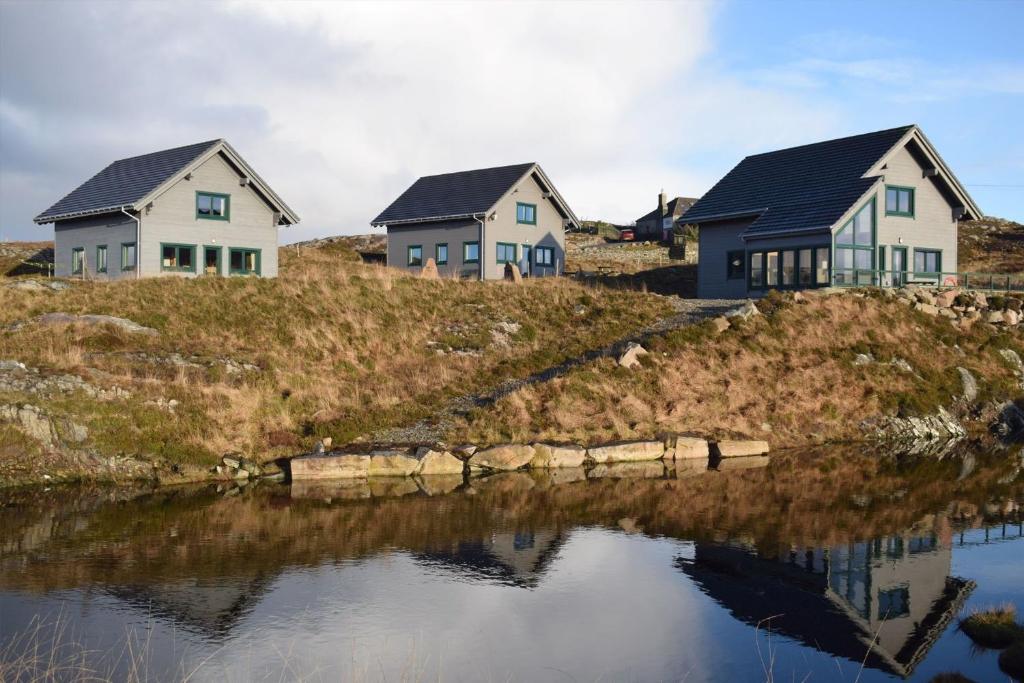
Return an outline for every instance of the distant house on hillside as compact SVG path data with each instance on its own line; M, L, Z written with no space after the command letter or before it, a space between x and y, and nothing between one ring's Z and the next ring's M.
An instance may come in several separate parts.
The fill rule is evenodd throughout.
M733 298L759 294L771 289L792 289L848 284L895 286L912 281L951 284L957 282L957 221L980 218L983 214L919 128L912 125L751 156L744 159L680 218L681 223L699 226L698 296L710 298Z
M300 219L225 140L215 140L115 161L34 219L37 224L53 223L55 236L55 274L64 277L84 277L109 280L161 275L194 276L201 274L277 276L278 227L296 224Z
M388 265L418 271L433 257L441 274L484 279L503 278L506 263L518 264L523 273L535 276L553 275L562 272L565 263L564 233L567 228L579 229L580 222L537 163L515 165L421 177L371 222L372 226L388 228Z
M667 194L663 191L658 194L658 207L636 220L635 225L635 239L640 240L649 240L668 241L675 223L697 200L693 198L677 197L671 200L667 200Z

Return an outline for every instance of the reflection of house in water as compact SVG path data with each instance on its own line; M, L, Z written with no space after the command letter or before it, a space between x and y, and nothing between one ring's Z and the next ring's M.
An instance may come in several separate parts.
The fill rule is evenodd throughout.
M453 572L459 572L459 579L474 579L524 587L536 587L564 540L561 532L540 530L522 530L524 531L494 533L485 538L458 541L449 548L437 548L414 555L419 561Z
M953 618L974 586L973 582L950 577L952 553L949 538L902 535L842 546L791 553L787 557L765 558L752 549L735 545L696 544L694 559L677 559L677 565L707 594L728 609L733 616L753 625L774 616L769 623L761 626L837 656L861 663L870 647L865 665L901 676L909 676Z

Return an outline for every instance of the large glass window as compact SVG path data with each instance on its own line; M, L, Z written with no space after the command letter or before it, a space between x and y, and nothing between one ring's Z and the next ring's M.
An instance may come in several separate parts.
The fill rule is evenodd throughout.
M235 248L230 250L229 257L229 270L231 274L243 275L260 274L260 251L252 249Z
M766 252L765 267L765 280L766 286L770 288L778 286L779 264L779 252Z
M875 219L875 200L871 199L860 208L851 220L846 223L835 235L835 258L834 277L836 284L871 284L873 280Z
M196 192L196 216L198 219L219 220L229 220L230 204L230 196L226 194L203 192Z
M727 253L727 279L741 279L745 276L744 267L744 251L731 251Z
M799 267L798 284L802 287L810 286L814 284L812 263L813 261L812 255L814 250L804 249L799 251Z
M827 246L815 249L815 283L818 285L830 285L830 250Z
M74 275L80 275L84 273L85 253L84 248L78 247L80 248L73 248L71 252L71 273Z
M554 264L554 256L555 250L551 247L535 247L535 264L538 266L552 267Z
M886 215L914 217L914 188L893 186L886 186L886 196L885 209Z
M463 263L479 263L480 257L479 242L474 241L472 242L463 242Z
M498 242L496 248L496 261L500 264L516 262L516 244L512 243L508 243Z
M782 254L782 286L793 286L796 282L795 278L796 274L795 269L796 252L792 251L784 251Z
M941 270L941 251L937 250L914 249L914 273L920 275L929 275L937 277Z
M161 270L168 271L186 271L191 272L195 270L195 261L194 257L195 249L195 245L161 244Z
M764 255L762 252L752 252L750 255L750 289L764 288L763 259Z
M536 225L536 205L524 203L517 203L517 223Z
M411 267L423 266L423 260L422 245L410 245L407 249L407 265Z

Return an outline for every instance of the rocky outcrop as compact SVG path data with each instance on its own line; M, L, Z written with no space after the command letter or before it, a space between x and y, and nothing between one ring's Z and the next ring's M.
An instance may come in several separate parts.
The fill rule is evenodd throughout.
M292 480L315 479L357 479L369 477L370 462L371 458L366 454L311 454L294 458L290 461L291 475Z
M729 311L724 314L726 318L737 318L745 320L757 316L761 314L756 305L751 301L747 301L745 304Z
M532 446L519 444L504 444L475 452L469 460L470 467L499 471L510 471L519 469L529 464L535 455L535 450Z
M918 286L909 286L904 288L883 290L886 294L924 314L946 318L955 326L961 329L967 329L979 322L1001 328L1017 328L1021 323L1022 300L1016 297L991 295L962 288L930 289Z
M106 388L97 386L76 375L67 374L51 375L44 375L35 369L13 360L0 360L0 391L5 391L36 395L48 398L60 395L69 395L79 391L92 398L103 400L125 399L131 396L130 392L116 386Z
M385 477L394 476L407 477L413 475L419 470L421 462L415 455L403 450L380 450L371 452L367 475L373 477Z
M597 463L605 463L660 460L665 454L665 444L660 441L629 441L627 442L620 442L589 448L587 452L587 457Z
M44 326L65 325L81 325L89 327L104 326L111 326L130 334L138 334L150 336L158 336L159 332L152 328L146 327L128 319L105 315L90 314L78 315L60 312L44 314L35 319L36 323Z
M419 461L419 467L416 474L425 475L457 475L461 477L465 467L464 461L447 451L440 451L425 447L416 450L416 457Z
M704 439L693 437L688 437L680 436L675 438L675 443L670 447L666 448L665 459L670 460L708 459L710 455L710 450L708 442Z
M586 455L586 449L577 445L555 445L540 443L533 444L535 455L528 465L532 468L544 469L555 468L575 468L583 465Z
M967 432L957 419L942 407L935 415L916 417L887 417L880 420L873 426L874 436L884 442L901 444L909 451L917 444L935 441L948 441L963 438Z

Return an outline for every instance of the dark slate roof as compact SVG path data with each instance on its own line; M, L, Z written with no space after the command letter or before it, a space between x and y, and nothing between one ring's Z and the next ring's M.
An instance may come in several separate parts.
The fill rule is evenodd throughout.
M874 183L876 178L862 178L863 174L895 145L913 126L901 127L817 143L746 157L702 197L680 220L690 223L705 223L729 217L758 216L745 232L751 234L831 227Z
M56 217L72 215L84 215L131 205L143 198L211 147L222 141L213 140L115 161L95 175L34 219L38 223L50 222Z
M698 199L682 197L677 197L667 202L666 207L666 215L677 216L681 214L695 203ZM659 207L637 219L636 222L662 217L661 209Z
M470 216L487 212L535 163L526 163L506 166L421 177L372 221L371 225L384 225L412 221Z

